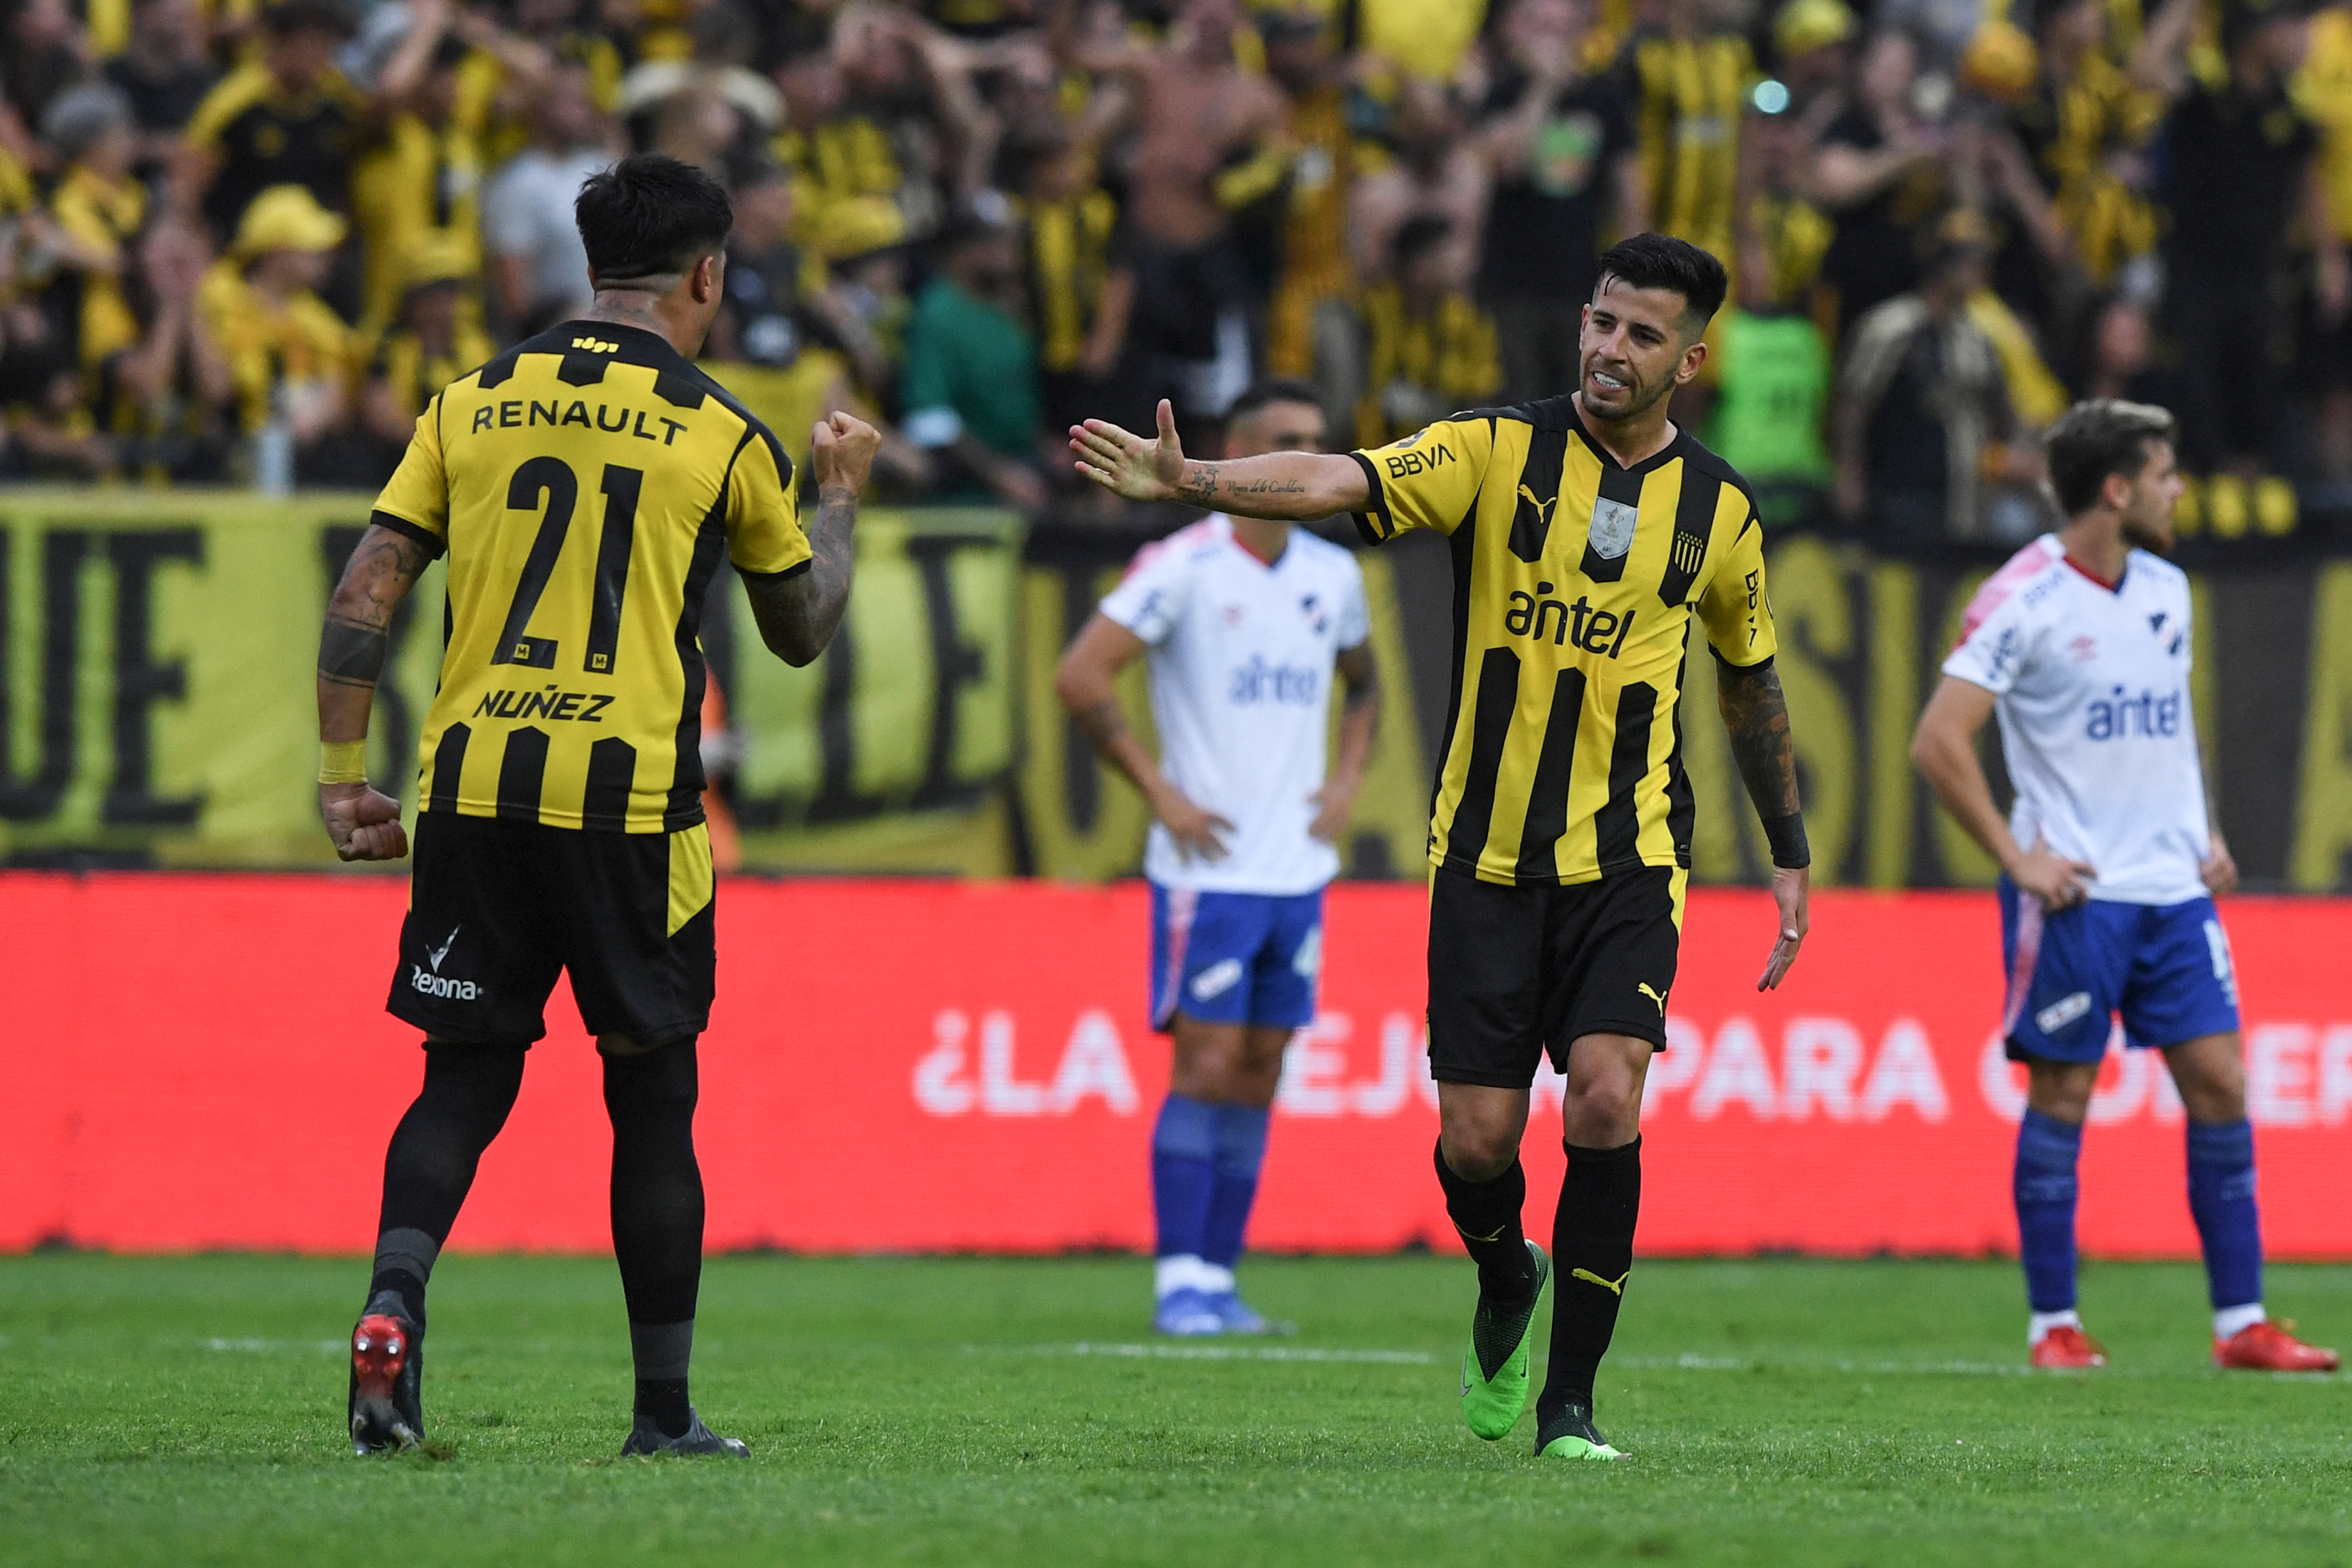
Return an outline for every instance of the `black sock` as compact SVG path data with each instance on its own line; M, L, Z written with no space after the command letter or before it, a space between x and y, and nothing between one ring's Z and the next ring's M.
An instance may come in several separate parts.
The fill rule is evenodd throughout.
M425 1322L425 1296L432 1267L473 1181L481 1154L501 1129L519 1092L526 1052L522 1047L428 1044L423 1087L395 1130L387 1148L377 1248L370 1290L370 1311L387 1291L398 1298L401 1312L422 1332Z
M1602 1151L1565 1145L1568 1162L1552 1233L1557 1282L1548 1373L1538 1404L1538 1423L1559 1416L1572 1401L1591 1406L1597 1368L1609 1345L1630 1273L1640 1194L1639 1136L1625 1145Z
M1445 1159L1441 1140L1433 1159L1449 1216L1471 1257L1477 1263L1482 1294L1506 1300L1520 1295L1532 1278L1532 1262L1528 1254L1521 1217L1526 1193L1525 1173L1517 1157L1503 1174L1486 1182L1472 1182L1454 1171Z
M698 1286L705 1198L692 1140L692 1119L698 1091L695 1041L690 1039L646 1054L604 1059L604 1095L614 1131L611 1207L614 1248L627 1306L637 1367L636 1408L668 1436L681 1435L688 1427L687 1374Z

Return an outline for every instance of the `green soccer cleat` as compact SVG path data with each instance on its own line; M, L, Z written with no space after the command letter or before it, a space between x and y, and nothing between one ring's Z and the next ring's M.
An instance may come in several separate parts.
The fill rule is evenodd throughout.
M1529 1352L1533 1319L1550 1270L1550 1261L1540 1247L1530 1239L1526 1243L1534 1271L1533 1285L1522 1301L1502 1305L1491 1302L1482 1290L1463 1364L1461 1383L1462 1406L1465 1421L1475 1434L1492 1442L1507 1435L1524 1411L1529 1390Z
M1539 1458L1575 1460L1612 1461L1626 1457L1596 1430L1590 1404L1573 1402L1557 1416L1540 1423L1537 1441L1537 1453Z

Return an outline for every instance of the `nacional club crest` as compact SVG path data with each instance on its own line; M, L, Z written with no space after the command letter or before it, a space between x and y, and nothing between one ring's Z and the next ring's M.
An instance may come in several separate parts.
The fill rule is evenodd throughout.
M1590 521L1588 541L1591 550L1601 559L1615 559L1624 556L1633 542L1638 520L1638 507L1600 497L1595 500Z

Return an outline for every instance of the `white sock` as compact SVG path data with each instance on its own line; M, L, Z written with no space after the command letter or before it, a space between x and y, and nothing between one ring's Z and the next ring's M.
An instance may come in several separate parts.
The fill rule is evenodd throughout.
M2053 1330L2059 1327L2072 1327L2079 1330L2082 1326L2082 1321L2076 1309L2050 1312L2033 1312L2030 1315L2028 1339L2029 1349L2037 1344Z
M1213 1275L1226 1271L1214 1270L1196 1254L1162 1256L1155 1260L1154 1280L1156 1300L1163 1300L1178 1290L1211 1291L1215 1289Z
M1211 1294L1233 1293L1236 1287L1235 1276L1232 1269L1202 1261L1200 1265L1200 1278L1202 1281L1199 1288Z
M2249 1326L2266 1320L2266 1313L2262 1302L2250 1303L2216 1310L2213 1316L2213 1331L2216 1340L2228 1340Z

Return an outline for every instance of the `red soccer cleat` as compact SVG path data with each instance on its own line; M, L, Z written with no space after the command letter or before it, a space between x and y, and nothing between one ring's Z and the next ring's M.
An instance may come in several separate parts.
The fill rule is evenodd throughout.
M353 1329L348 1416L354 1452L362 1455L397 1452L417 1447L423 1440L421 1401L421 1347L415 1325L402 1317L382 1312L364 1314Z
M2264 1320L2251 1324L2226 1340L2215 1340L2212 1354L2213 1364L2220 1368L2301 1373L2322 1373L2337 1371L2340 1358L2336 1351L2306 1344L2289 1332L2293 1323Z
M2030 1354L2030 1365L2042 1369L2097 1369L2107 1365L2107 1358L2103 1347L2086 1335L2081 1328L2070 1323L2053 1328L2032 1346Z

